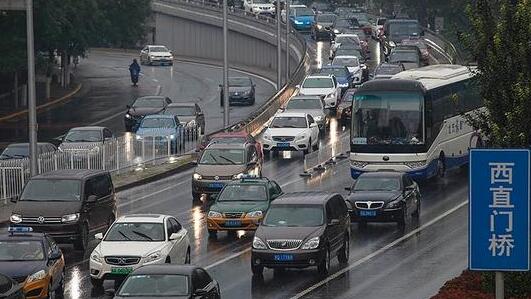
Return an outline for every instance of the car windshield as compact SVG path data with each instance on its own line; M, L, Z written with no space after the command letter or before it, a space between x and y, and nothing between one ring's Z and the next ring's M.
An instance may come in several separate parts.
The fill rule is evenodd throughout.
M172 115L185 116L194 116L195 114L195 109L194 107L184 106L173 106L171 107L167 107L165 110L164 114Z
M0 261L35 261L44 260L44 254L43 245L41 241L33 241L11 240L6 241L2 240L0 243Z
M336 44L337 43L342 44L352 44L359 45L360 42L359 38L351 36L340 36L335 39Z
M140 126L142 128L175 128L175 121L171 118L144 118Z
M289 110L290 109L311 109L318 110L323 109L320 99L291 99L288 103L287 107L285 107Z
M114 223L105 236L104 241L117 241L121 242L128 241L133 241L137 242L142 241L153 241L160 242L165 240L164 227L162 223Z
M232 185L227 185L220 194L218 198L218 202L239 201L263 201L268 200L266 191L265 186L261 185L239 184Z
M240 149L209 149L207 148L202 155L199 164L214 165L228 165L243 164L245 160L244 150Z
M103 140L103 136L101 131L99 130L72 130L67 133L63 141L64 142L100 142Z
M335 21L336 17L335 15L331 14L319 14L316 16L316 20L317 22L326 23L332 23Z
M357 94L354 99L354 107L352 115L352 144L424 144L423 125L423 96L419 93L397 92L375 92L370 94Z
M234 87L248 87L252 84L250 79L248 78L229 78L229 86Z
M338 28L347 28L351 26L352 25L350 21L351 20L345 19L338 19L335 24L335 27Z
M307 124L306 119L305 117L288 117L283 116L279 117L275 117L272 122L270 126L272 128L307 128Z
M331 74L336 76L336 78L339 77L347 77L348 75L348 70L347 70L343 67L337 67L333 68L322 68L319 72L319 73L324 74Z
M134 109L135 108L163 108L165 105L165 100L161 98L147 97L143 98L140 98L136 100L133 104Z
M190 294L188 276L173 274L150 274L142 275L138 274L136 275L132 274L123 283L118 293L118 296L123 297L145 297L150 298L163 297L168 298L174 296L186 296Z
M0 156L0 157L11 158L21 158L28 157L29 155L29 145L19 145L15 146L9 146L4 150Z
M360 176L354 185L353 191L393 191L400 190L400 177L368 177Z
M162 46L157 46L155 47L150 47L150 52L169 52L169 51L166 47Z
M276 227L314 227L323 225L324 217L323 207L319 205L306 205L302 204L298 205L293 204L287 205L273 205L268 211L262 225Z
M394 22L389 25L389 38L393 40L400 41L411 36L420 36L420 30L418 22L414 21L404 22Z
M79 180L67 179L33 179L28 181L20 198L21 201L80 201L81 182Z
M308 8L298 8L294 9L295 12L295 16L314 16L314 11L312 9Z
M334 65L345 66L354 67L359 66L359 62L358 58L354 57L335 57L332 63Z
M390 63L409 62L417 62L419 61L419 57L417 53L418 52L410 51L394 51L390 54L389 61Z
M332 88L334 87L333 80L330 78L324 77L326 78L307 78L303 83L302 87L305 88Z

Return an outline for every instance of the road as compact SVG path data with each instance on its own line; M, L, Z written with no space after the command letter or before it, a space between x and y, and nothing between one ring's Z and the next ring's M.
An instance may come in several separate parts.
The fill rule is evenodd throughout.
M83 87L78 94L64 104L55 106L39 113L38 118L39 127L38 136L40 141L47 141L65 133L69 128L77 126L93 125L108 126L116 135L120 135L124 132L123 117L127 105L140 96L158 94L170 97L174 102L187 101L197 101L204 111L206 119L206 130L210 132L221 128L223 119L222 111L219 102L219 85L222 81L222 70L218 67L193 63L177 61L173 67L167 66L143 66L140 81L138 88L132 88L130 80L128 66L135 55L122 52L102 51L92 51L86 59L82 60L77 69L78 81L83 83ZM275 91L274 83L266 78L250 75L256 84L256 104L252 106L231 107L231 122L243 119L269 98ZM3 145L13 142L23 142L27 140L27 119L25 118L0 123L0 140ZM248 74L237 71L231 71L230 75L247 76Z
M223 298L430 298L447 279L453 277L466 267L466 201L467 194L466 175L463 171L451 173L445 178L422 184L423 204L420 220L411 222L402 230L393 224L369 224L365 229L353 224L352 230L349 265L342 267L335 261L332 266L331 273L325 280L317 275L315 269L276 271L266 270L262 279L253 279L250 268L250 243L254 234L240 232L233 238L222 232L216 239L209 239L206 227L206 207L192 205L191 194L192 169L161 180L118 193L119 215L134 213L161 213L175 215L189 231L192 239L192 262L206 268L220 284ZM302 171L302 155L298 153L285 153L276 157L267 158L264 165L263 174L279 183L285 192L304 190L308 191L317 190L344 193L344 187L352 185L348 160L342 160L326 171L311 178L305 178L298 176ZM110 298L109 294L93 290L90 285L88 271L88 253L84 256L65 247L68 268L65 298ZM328 44L324 42L315 43L309 40L310 54L314 59L313 66L317 67L328 62ZM321 147L346 132L344 128L338 128L334 121L328 134L321 142ZM373 67L379 62L379 49L374 41L371 45L373 53L369 66ZM106 282L104 288L108 290L113 288L112 282ZM91 241L91 249L97 242Z

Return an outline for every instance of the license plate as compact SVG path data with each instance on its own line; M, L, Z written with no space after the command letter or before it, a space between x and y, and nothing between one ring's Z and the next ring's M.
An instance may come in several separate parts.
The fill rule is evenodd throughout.
M274 256L274 260L277 261L292 261L294 260L294 256L291 254L275 254Z
M224 185L223 183L210 183L209 186L209 188L220 189L221 189L225 186Z
M234 227L241 226L241 221L239 220L226 220L225 222L225 226L229 226Z
M111 270L111 274L122 275L127 275L133 271L133 268L131 267L112 267Z
M361 217L372 217L376 216L376 211L374 210L361 210L359 213Z
M277 147L289 147L290 145L290 143L277 143Z

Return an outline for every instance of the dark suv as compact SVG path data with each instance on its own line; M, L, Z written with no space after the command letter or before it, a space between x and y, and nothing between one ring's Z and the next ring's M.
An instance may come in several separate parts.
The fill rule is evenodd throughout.
M114 221L116 213L116 203L114 189L110 174L105 171L74 169L76 170L61 170L42 174L31 178L26 185L19 199L13 199L16 203L10 218L11 223L16 226L31 226L34 231L46 233L51 236L59 243L72 243L77 250L86 250L88 244L89 236L99 232L104 232Z
M252 246L251 268L254 275L261 275L264 267L273 268L305 268L311 266L317 266L318 272L323 275L328 274L332 257L337 256L340 263L347 263L349 258L350 219L347 206L342 196L336 193L314 192L298 192L283 195L273 201L261 224L256 231Z

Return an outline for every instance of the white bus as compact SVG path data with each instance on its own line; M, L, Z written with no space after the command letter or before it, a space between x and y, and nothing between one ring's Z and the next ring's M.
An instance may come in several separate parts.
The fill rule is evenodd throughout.
M462 114L481 108L482 102L477 89L471 81L473 74L467 67L456 65L433 65L399 73L390 79L369 81L360 87L354 95L352 110L351 135L351 150L350 157L352 178L356 179L361 173L369 171L390 170L406 172L414 179L425 180L437 175L444 176L446 170L468 164L468 153L470 148L481 146L482 141L478 132L469 126Z

